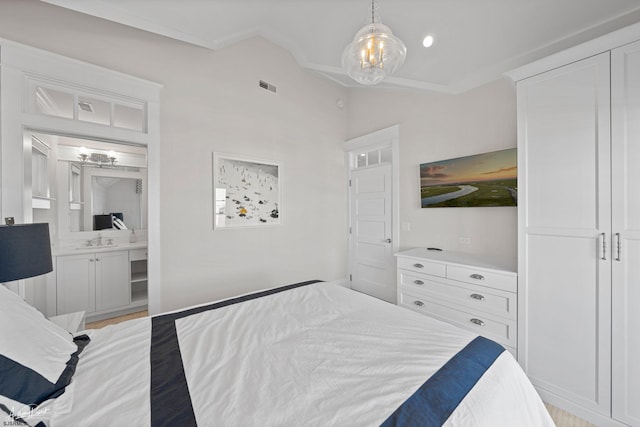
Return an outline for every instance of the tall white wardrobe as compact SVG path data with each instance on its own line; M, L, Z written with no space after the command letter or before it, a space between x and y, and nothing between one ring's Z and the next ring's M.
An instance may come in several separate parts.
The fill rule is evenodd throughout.
M565 409L600 426L640 426L640 41L640 23L523 67L507 74L517 82L519 172L519 344L519 361L545 401Z

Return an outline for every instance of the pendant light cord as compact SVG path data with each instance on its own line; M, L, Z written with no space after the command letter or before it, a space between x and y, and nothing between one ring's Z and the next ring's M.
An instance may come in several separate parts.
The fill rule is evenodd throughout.
M373 25L375 23L374 6L375 0L372 0L371 17L371 21Z

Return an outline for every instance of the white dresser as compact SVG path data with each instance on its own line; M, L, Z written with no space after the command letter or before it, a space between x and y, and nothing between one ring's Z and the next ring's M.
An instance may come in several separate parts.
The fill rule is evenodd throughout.
M424 248L416 248L397 253L398 305L447 322L487 337L503 345L516 357L517 347L517 274L514 270L489 257L453 251L435 251Z

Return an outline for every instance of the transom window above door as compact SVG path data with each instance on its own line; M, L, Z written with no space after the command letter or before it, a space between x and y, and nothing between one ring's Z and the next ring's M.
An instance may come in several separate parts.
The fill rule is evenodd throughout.
M141 132L146 132L146 103L138 100L95 94L88 94L74 88L30 79L28 86L28 96L29 102L27 106L29 112L70 119Z
M389 164L392 160L392 150L390 146L376 149L367 148L366 151L355 151L351 153L351 169L356 169L383 164Z

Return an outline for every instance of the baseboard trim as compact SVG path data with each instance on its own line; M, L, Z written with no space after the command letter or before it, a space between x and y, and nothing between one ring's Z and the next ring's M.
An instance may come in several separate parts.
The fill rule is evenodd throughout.
M351 289L350 282L348 279L348 277L343 277L345 278L335 279L337 280L324 281L327 283L333 284L348 288Z

